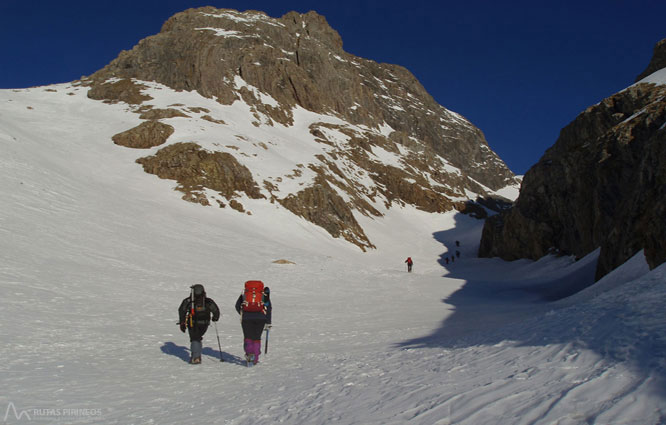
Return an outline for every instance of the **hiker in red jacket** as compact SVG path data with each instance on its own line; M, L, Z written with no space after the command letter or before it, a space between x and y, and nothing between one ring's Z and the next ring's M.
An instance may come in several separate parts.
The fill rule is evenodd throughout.
M413 262L411 258L412 257L408 257L405 263L407 263L408 272L411 272L412 270Z
M239 297L235 306L236 310L241 316L241 322L244 338L244 348L246 355L246 360L249 365L258 363L261 350L261 336L265 326L271 328L272 318L272 303L270 299L270 289L264 286L263 281L246 281L244 291Z

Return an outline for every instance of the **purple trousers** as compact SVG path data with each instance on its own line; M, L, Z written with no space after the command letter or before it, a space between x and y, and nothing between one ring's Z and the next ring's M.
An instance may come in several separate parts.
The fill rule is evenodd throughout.
M245 352L247 355L254 354L255 363L256 362L258 362L260 353L261 353L261 340L244 339L244 348Z

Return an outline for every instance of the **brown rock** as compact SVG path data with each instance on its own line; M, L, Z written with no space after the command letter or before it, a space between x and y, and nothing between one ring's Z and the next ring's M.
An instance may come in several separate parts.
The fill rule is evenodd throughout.
M150 109L140 115L140 119L151 120L155 120L172 118L179 117L189 118L189 116L178 110L174 109Z
M328 183L322 178L318 177L314 185L303 190L294 195L290 195L283 199L279 200L280 204L292 212L323 228L334 237L341 237L358 246L364 251L368 248L376 248L370 241L354 217L350 208Z
M222 124L222 125L226 124L223 120L217 119L215 119L208 115L205 115L201 117L201 118L207 121L212 122L216 124Z
M234 199L231 199L229 205L231 208L239 212L244 213L246 212L242 204L243 203L241 203Z
M296 263L289 260L284 259L281 259L273 261L274 264L287 264L291 265L296 264Z
M124 102L133 105L140 104L145 101L153 99L150 96L142 94L141 91L145 86L134 82L127 78L116 81L98 81L92 85L88 93L89 98L97 100L103 100L108 103Z
M166 147L160 150L153 156L138 159L137 162L143 165L145 171L165 179L176 180L179 184L177 189L186 194L185 200L200 202L200 197L194 195L206 188L217 192L229 200L236 196L236 192L243 192L251 198L258 199L265 198L261 193L249 170L235 159L231 154L218 152L207 152L195 143L177 143ZM243 207L238 203L229 202L231 207L237 209Z
M138 126L124 132L114 135L112 138L115 144L127 147L141 149L146 149L161 145L173 134L174 128L169 125L156 121L147 121Z

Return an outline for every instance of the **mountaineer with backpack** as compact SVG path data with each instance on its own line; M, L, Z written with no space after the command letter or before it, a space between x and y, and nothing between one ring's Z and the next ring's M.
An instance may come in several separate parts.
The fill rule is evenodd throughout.
M261 337L265 326L271 327L272 311L272 304L270 300L270 289L264 286L262 281L254 280L245 282L244 290L239 297L235 306L236 310L241 316L241 322L244 338L244 349L246 357L247 365L250 366L258 363L261 350Z
M184 299L179 308L179 322L180 328L183 333L188 329L191 345L191 355L190 364L201 364L202 338L206 332L211 320L211 314L213 322L217 322L220 316L220 312L218 307L212 299L206 297L206 293L202 284L196 284L191 287L190 296Z
M413 261L411 258L412 257L408 257L406 261L405 259L405 263L407 263L407 267L409 273L410 272L412 271Z

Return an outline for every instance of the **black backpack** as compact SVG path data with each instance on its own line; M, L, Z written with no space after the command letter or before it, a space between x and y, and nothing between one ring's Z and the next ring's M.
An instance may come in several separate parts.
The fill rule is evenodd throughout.
M195 325L208 325L210 321L210 310L208 309L206 295L203 285L199 284L196 284L191 287L191 292L188 316L188 326L192 327Z

